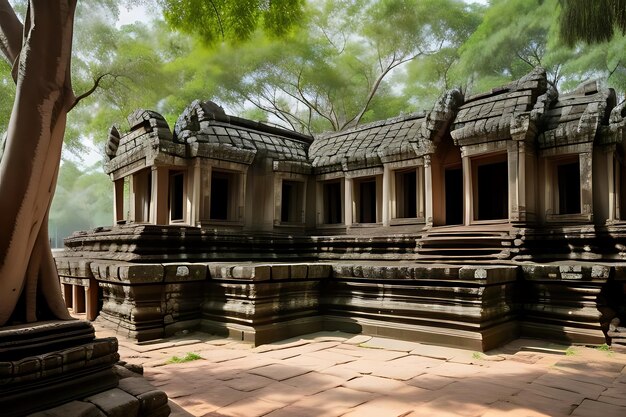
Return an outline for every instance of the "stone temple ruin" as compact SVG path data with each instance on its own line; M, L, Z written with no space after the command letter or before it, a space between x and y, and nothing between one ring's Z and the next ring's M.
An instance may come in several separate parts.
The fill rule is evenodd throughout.
M464 98L459 91L450 91L430 110L313 137L224 114L223 108L211 102L194 101L179 117L172 131L161 114L139 109L128 117L130 129L123 133L113 126L108 137L106 171L114 182L116 226L73 234L56 260L68 306L140 342L156 339L187 329L202 329L258 344L324 329L365 333L484 351L521 336L582 343L626 345L623 325L626 321L626 106L617 106L615 92L591 81L562 96L548 86L544 70L537 69L521 79L484 93Z

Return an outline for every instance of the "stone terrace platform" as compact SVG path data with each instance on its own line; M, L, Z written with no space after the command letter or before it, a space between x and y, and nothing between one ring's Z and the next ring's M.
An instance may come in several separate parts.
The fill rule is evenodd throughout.
M484 353L339 332L323 332L255 347L247 343L196 333L190 333L148 344L138 345L121 337L119 352L124 361L144 365L144 376L182 408L174 408L173 416L266 416L270 417L343 416L439 416L622 416L626 415L626 355L580 346L567 347L529 339L519 339L498 349ZM203 358L185 363L166 363L174 356L183 357L193 352ZM100 337L109 335L111 331L97 326Z

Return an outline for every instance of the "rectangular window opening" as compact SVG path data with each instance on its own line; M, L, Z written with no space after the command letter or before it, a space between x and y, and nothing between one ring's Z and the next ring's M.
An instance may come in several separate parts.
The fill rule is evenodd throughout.
M396 213L396 218L416 218L418 213L417 212L417 173L415 169L410 171L401 171L395 173Z
M302 203L303 195L303 183L298 181L290 181L284 180L282 182L281 197L281 222L290 223L303 223L303 207Z
M580 164L578 160L577 161L557 165L558 197L558 214L581 214L580 182Z
M342 212L341 189L341 185L339 181L335 181L331 182L323 183L323 205L324 215L323 219L325 224L338 224L342 222Z
M356 199L357 205L356 210L357 220L356 218L357 223L376 223L377 215L377 206L376 179L374 178L362 179L364 180L355 181L355 184L358 197Z
M476 172L476 184L477 192L475 195L478 201L474 207L477 207L476 220L487 220L508 219L508 165L506 159L504 161L492 163L485 163L478 166Z
M217 172L213 171L211 178L211 189L210 212L210 220L228 220L230 188L231 187L230 182L229 174L221 172Z
M184 197L185 199L184 182L185 176L183 172L176 172L171 174L170 175L170 197L169 201L170 205L170 221L184 221Z
M458 167L459 168L446 168L444 175L445 217L445 225L454 225L463 223L463 181L462 168Z

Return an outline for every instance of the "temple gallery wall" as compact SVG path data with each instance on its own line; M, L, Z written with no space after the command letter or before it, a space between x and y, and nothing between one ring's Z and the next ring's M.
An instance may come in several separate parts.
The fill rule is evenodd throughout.
M616 104L615 92L591 81L564 95L549 87L544 71L538 68L516 82L467 98L457 91L447 91L432 109L313 137L228 115L214 102L193 101L171 129L159 113L140 109L128 116L129 129L110 128L105 169L113 182L116 225L74 234L56 258L68 306L142 342L196 327L258 344L322 329L360 332L480 350L490 349L520 335L584 343L625 343L621 327L626 320L626 177L624 154L626 107Z

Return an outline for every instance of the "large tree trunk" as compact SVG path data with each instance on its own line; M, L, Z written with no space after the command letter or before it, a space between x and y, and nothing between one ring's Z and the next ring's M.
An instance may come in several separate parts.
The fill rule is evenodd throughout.
M0 326L6 324L16 317L29 322L49 318L68 319L69 315L62 299L58 277L50 249L47 230L47 216L56 184L67 114L75 100L69 77L75 0L30 0L22 34L17 33L21 25L6 0L0 2L0 24L2 51L13 66L17 86L15 100L9 124L4 154L0 163Z

